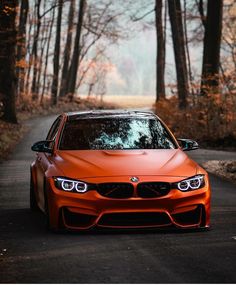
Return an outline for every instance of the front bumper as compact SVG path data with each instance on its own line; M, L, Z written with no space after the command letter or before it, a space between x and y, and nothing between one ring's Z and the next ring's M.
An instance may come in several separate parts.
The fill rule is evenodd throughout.
M126 199L113 199L102 196L94 189L82 194L78 193L70 193L59 190L55 187L53 179L49 178L47 182L47 191L49 210L50 223L52 228L56 229L63 227L73 230L85 230L93 227L120 228L137 228L174 226L180 228L189 228L208 227L210 223L210 186L207 179L204 187L198 190L186 192L182 192L176 189L172 189L167 195L156 198L144 198L134 197ZM155 181L172 182L176 181L176 178L163 178L157 177ZM122 181L121 178L105 178L106 182L118 181ZM142 181L147 181L148 177L143 177ZM93 179L87 182L94 183ZM100 183L97 179L96 183Z

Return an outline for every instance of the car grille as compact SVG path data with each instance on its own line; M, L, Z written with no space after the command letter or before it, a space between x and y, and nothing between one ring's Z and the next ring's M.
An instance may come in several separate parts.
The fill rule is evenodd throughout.
M98 184L97 190L100 195L111 198L123 199L132 197L133 196L134 188L132 184L128 183L100 183L102 184Z
M146 183L141 183L137 185L137 196L141 197L142 198L154 198L164 196L168 194L170 190L170 185L169 183L161 182L144 182Z
M121 227L152 227L159 226L170 225L171 223L169 216L165 213L159 212L160 213L154 212L146 212L142 213L138 212L130 212L128 213L109 213L103 215L98 222L98 225L102 226Z

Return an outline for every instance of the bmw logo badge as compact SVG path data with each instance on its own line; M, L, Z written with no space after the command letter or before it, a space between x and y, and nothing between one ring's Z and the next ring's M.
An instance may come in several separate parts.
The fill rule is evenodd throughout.
M138 182L139 180L139 178L137 177L131 177L130 180L132 182Z

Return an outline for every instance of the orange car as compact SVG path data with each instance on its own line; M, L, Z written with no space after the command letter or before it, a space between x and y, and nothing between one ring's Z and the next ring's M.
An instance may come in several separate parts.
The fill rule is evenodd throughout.
M32 146L32 150L37 152L35 161L31 165L30 205L32 210L40 209L45 213L49 228L55 230L63 229L76 230L83 230L95 227L116 228L139 228L173 226L179 228L209 228L210 212L210 188L208 174L195 162L190 159L183 151L198 149L197 143L191 140L182 139L177 141L165 124L155 115L151 112L135 111L114 111L92 111L69 113L62 114L56 119L48 133L46 140L38 142Z

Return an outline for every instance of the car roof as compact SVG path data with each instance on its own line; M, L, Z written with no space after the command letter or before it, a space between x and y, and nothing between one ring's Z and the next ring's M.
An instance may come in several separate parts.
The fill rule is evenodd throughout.
M146 110L119 110L115 109L113 110L94 110L88 111L68 112L64 114L67 116L68 120L86 119L93 118L105 118L112 117L110 118L119 117L132 117L139 118L137 117L148 118L156 118L156 116L152 111Z

